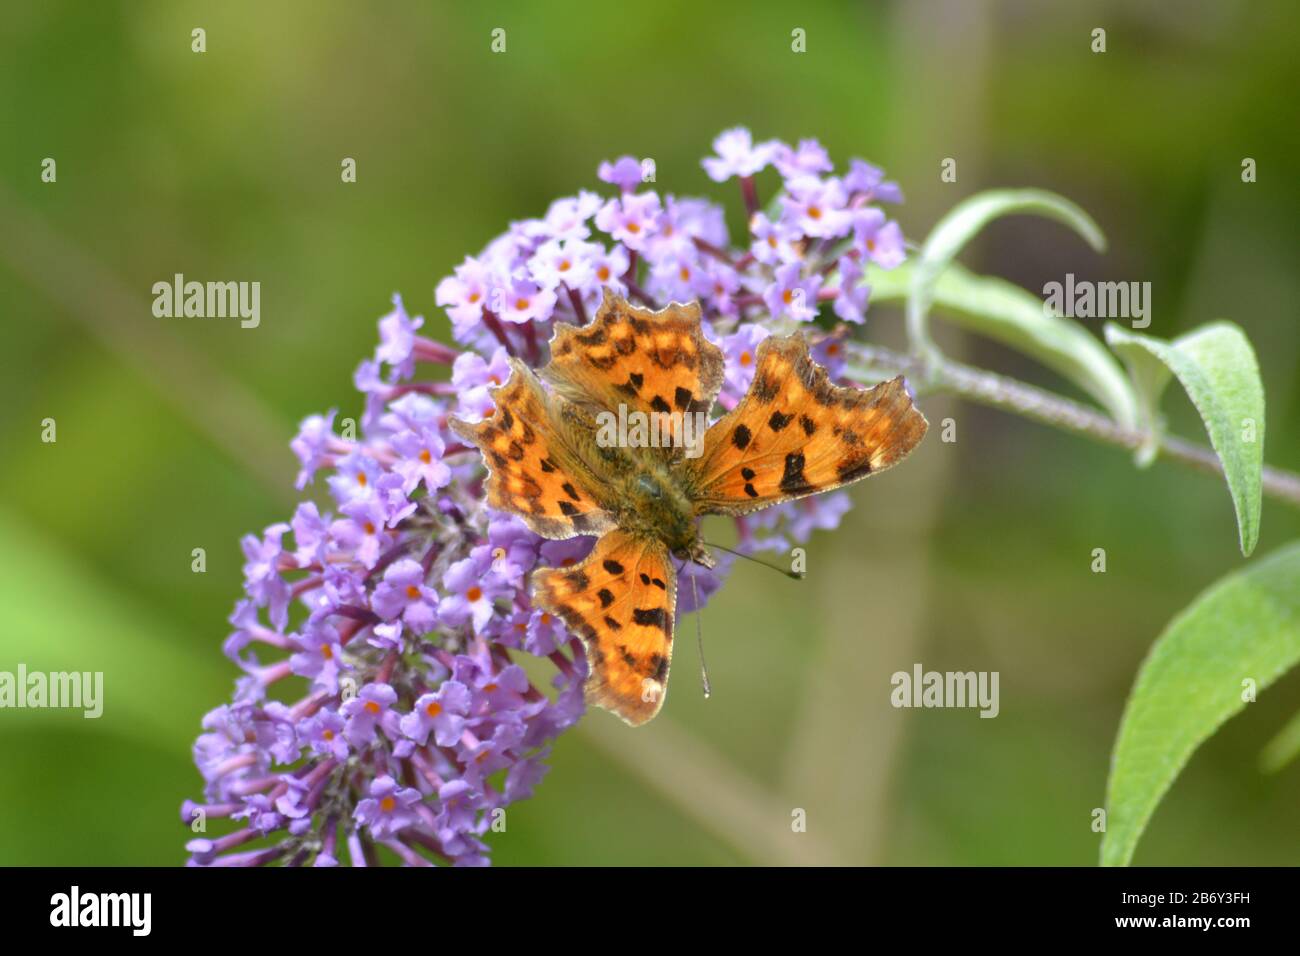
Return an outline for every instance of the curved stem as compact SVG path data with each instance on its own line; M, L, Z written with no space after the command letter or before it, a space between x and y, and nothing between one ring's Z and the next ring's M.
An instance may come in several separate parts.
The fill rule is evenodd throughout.
M1020 381L943 358L928 360L870 344L849 342L844 345L850 357L850 375L874 379L900 373L916 377L921 391L945 392L1105 443L1136 451L1146 440L1144 433L1122 427L1094 408ZM1172 436L1162 436L1159 445L1160 456L1208 473L1223 475L1223 466L1212 448ZM1262 472L1262 490L1268 495L1300 508L1300 474L1264 465Z

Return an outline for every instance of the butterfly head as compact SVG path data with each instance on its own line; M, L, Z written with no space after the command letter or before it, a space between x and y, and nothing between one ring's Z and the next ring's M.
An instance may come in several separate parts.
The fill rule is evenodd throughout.
M703 542L697 537L687 545L673 550L673 554L677 559L694 563L708 569L715 567L716 561Z

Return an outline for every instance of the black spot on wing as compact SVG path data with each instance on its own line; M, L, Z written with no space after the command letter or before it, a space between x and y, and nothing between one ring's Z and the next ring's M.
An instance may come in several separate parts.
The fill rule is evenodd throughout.
M667 659L661 655L656 654L649 657L649 664L655 680L662 683L666 680L669 668L669 663Z
M742 450L748 446L752 438L752 434L747 426L741 424L736 427L732 434L732 442L735 447Z
M693 396L690 390L680 386L676 388L674 396L674 403L678 410L685 411L689 409L693 402Z
M849 428L842 428L837 425L834 429L834 434L841 439L843 443L851 447L861 444L861 436L856 432Z
M667 633L667 622L665 609L661 607L654 608L640 608L634 609L633 618L636 624L649 627L656 627Z
M813 486L808 483L804 475L805 456L800 452L793 452L786 455L784 472L779 487L784 492L792 494L802 493L811 490Z
M849 459L841 463L837 469L837 473L841 482L850 482L871 472L870 458L865 458L860 461Z
M779 386L775 379L765 373L762 373L756 376L751 386L750 393L760 404L767 404L774 400L779 390Z
M617 576L621 576L624 572L624 567L618 562L611 559L607 559L602 563L605 570L612 575Z

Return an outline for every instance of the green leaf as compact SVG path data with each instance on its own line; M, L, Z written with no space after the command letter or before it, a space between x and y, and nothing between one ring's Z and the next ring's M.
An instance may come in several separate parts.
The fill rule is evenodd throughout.
M1105 331L1108 343L1128 361L1137 388L1144 391L1143 401L1151 416L1168 377L1151 371L1151 358L1157 359L1177 377L1201 416L1214 449L1221 462L1237 516L1242 554L1250 555L1258 540L1262 500L1261 480L1264 436L1264 393L1254 352L1242 330L1232 323L1221 321L1208 324L1170 342L1130 331L1108 322Z
M1137 397L1139 419L1138 428L1146 437L1136 452L1135 459L1139 468L1145 468L1152 464L1157 456L1164 425L1163 417L1159 411L1159 400L1172 376L1170 368L1147 349L1126 343L1112 329L1117 327L1107 325L1106 332L1108 342L1125 362Z
M1262 749L1259 760L1261 770L1266 773L1275 773L1294 760L1300 753L1300 713L1296 713L1288 722Z
M1217 581L1172 621L1157 640L1140 669L1122 719L1113 754L1107 797L1107 829L1100 849L1102 865L1127 865L1152 813L1196 748L1243 707L1244 680L1253 680L1256 690L1263 690L1300 660L1300 543L1296 543Z
M1051 192L1033 189L993 190L976 194L959 203L933 228L916 257L907 307L907 329L913 348L926 358L936 358L939 353L929 335L928 318L935 283L969 241L989 222L1002 216L1021 213L1035 214L1056 220L1074 229L1097 251L1105 250L1105 240L1100 228L1079 206Z
M1077 323L1051 314L1041 299L1025 289L1000 279L976 276L954 263L930 287L931 302L960 327L1001 343L1036 360L1066 378L1100 404L1119 425L1136 429L1138 420L1137 402L1131 384L1117 361L1099 340ZM871 267L868 272L872 303L901 303L907 300L912 284L913 263L905 263L892 271Z

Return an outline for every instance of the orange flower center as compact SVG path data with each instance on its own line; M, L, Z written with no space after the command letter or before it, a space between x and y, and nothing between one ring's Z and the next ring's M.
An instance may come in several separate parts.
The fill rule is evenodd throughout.
M367 477L364 472L359 472L357 475L357 480L358 484L364 487L366 486L368 481Z
M395 799L391 796L386 796L381 799L380 804L382 810L386 813L391 813L395 808L396 804Z
M432 459L430 451L426 449L420 452L418 458L425 464L430 464Z
M823 214L820 208L814 205L808 208L808 217L814 220L819 220Z
M376 528L372 522L366 521L363 526L365 531L367 535L372 535L376 533Z
M626 228L628 232L634 235L640 232L641 227L640 227L639 223L633 222L627 224Z
M743 351L739 357L739 361L742 366L748 366L752 364L753 360L752 354L748 351Z
M482 598L483 594L482 590L476 586L472 586L466 593L467 599L471 602L476 602Z
M788 289L782 293L782 299L785 304L790 304L793 299L793 291Z
M380 705L374 701L367 701L365 705L365 710L373 715L377 715L380 713L381 709Z
M523 297L516 300L515 306L516 310L522 311L527 309L529 306L529 301Z
M328 644L321 647L321 654L324 660L332 660L334 656L332 649Z
M406 589L406 594L409 599L414 600L419 599L421 595L420 589L414 585L408 585Z
M322 733L323 739L327 741L331 741L335 738L335 734L333 730L329 729L325 729Z
M437 718L442 712L442 708L441 704L435 701L430 703L426 708L426 714L431 718Z

